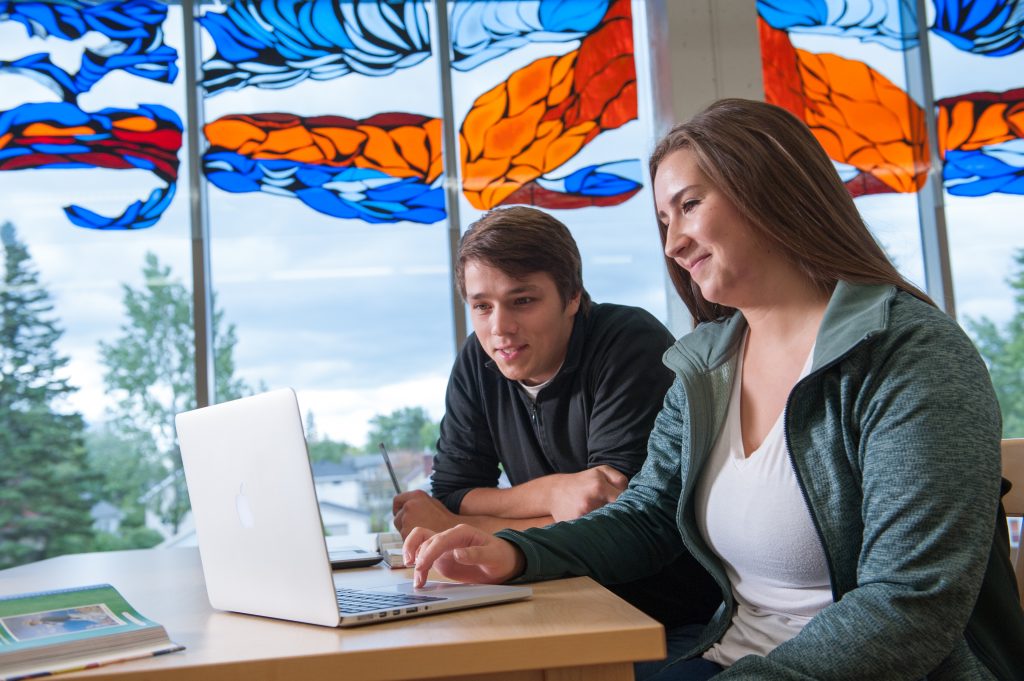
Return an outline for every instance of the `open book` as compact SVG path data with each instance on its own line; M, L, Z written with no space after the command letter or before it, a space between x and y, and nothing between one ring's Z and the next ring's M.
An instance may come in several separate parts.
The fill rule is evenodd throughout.
M8 680L94 667L120 661L182 650L183 646L173 643L162 626L142 616L109 584L0 597L0 679Z

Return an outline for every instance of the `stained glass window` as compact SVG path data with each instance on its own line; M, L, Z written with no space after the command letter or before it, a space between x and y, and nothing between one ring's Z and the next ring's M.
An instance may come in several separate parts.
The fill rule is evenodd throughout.
M203 32L204 173L209 182L211 265L214 287L244 340L237 352L238 373L255 384L296 387L304 407L314 413L320 435L360 446L371 416L421 404L440 417L447 374L454 355L442 165L439 67L431 46L432 4L423 1L400 3L304 3L255 2L208 9L200 19Z
M759 0L758 5L766 100L784 107L806 122L834 162L870 228L904 275L922 287L926 284L919 230L917 193L924 183L928 163L923 110L907 92L904 52L915 44L915 27L899 15L899 2L824 0L802 3Z
M907 0L815 0L799 3L759 0L766 99L784 106L808 122L837 165L865 218L907 277L923 284L921 249L915 235L919 222L909 204L920 191L929 171L942 186L935 199L939 229L946 231L955 311L988 362L1003 411L1005 436L1024 436L1024 357L1019 354L1024 277L1024 244L1019 227L1024 201L1024 21L1019 2L1000 0L934 0L925 4L926 16L917 16L916 4ZM921 83L912 94L900 72L910 74ZM935 139L929 144L926 128L933 123ZM933 107L923 105L927 94Z
M584 282L594 299L645 306L661 319L666 317L664 287L660 273L662 262L644 160L653 140L650 88L644 53L638 57L634 45L644 43L645 3L616 0L565 2L508 2L504 0L480 0L449 3L452 51L452 94L458 131L461 223L463 229L489 208L521 203L547 210L571 228L583 254Z
M170 354L153 352L134 368L155 373L134 383L133 392L117 373L133 337L158 298L173 299L185 315L175 330L190 335L191 272L187 189L182 142L185 131L184 93L181 75L182 19L180 8L149 0L101 3L70 0L66 2L8 2L0 5L0 220L5 280L0 282L5 337L0 348L0 412L5 433L0 451L5 496L0 562L5 565L57 553L103 546L150 545L162 539L158 531L147 529L139 497L173 473L173 435L168 427L140 430L138 416L156 371L192 382L191 354L178 364ZM151 396L148 407L173 409L188 405L164 394ZM167 347L171 336L150 337L149 349ZM126 306L129 288L138 295L134 318ZM101 495L102 480L112 481Z
M646 40L643 0L448 0L446 31L438 30L438 8L432 0L322 0L196 3L197 53L187 54L181 5L151 0L28 0L0 3L0 219L5 253L28 253L38 272L37 320L55 339L52 369L69 389L53 408L77 419L83 452L75 504L91 507L54 537L4 535L21 553L0 556L1 565L66 551L189 543L188 503L174 437L173 414L197 404L192 315L193 234L207 234L209 280L197 279L212 290L212 347L217 402L266 388L294 386L303 407L316 471L362 455L371 437L402 436L422 451L432 445L464 308L454 304L449 252L459 232L488 208L522 202L552 211L572 228L583 253L586 285L596 299L641 305L666 319L664 277L643 162L654 138ZM367 501L350 481L329 491L332 503L355 507ZM18 505L15 517L51 517L56 507L41 497ZM184 141L194 124L201 148L193 170ZM18 341L9 341L3 373L20 360ZM195 64L197 92L186 92L184 72ZM197 172L203 191L189 197L191 170ZM44 480L42 467L24 480L29 487ZM455 144L445 160L445 129Z
M81 475L67 477L69 457L40 460L24 442L0 455L31 460L3 479L5 492L43 487L67 492L63 500L0 506L0 527L40 516L54 519L53 535L0 535L0 563L9 564L63 551L150 545L182 533L188 508L174 442L172 414L196 404L191 311L193 214L206 215L217 400L288 384L298 390L318 466L364 453L369 437L414 427L421 450L437 425L463 308L454 304L449 258L453 239L487 209L519 202L548 210L571 227L584 257L584 282L596 300L640 305L667 319L664 275L644 160L655 138L646 0L447 0L327 0L199 3L197 54L186 54L181 5L153 0L19 0L0 4L0 226L7 270L21 268L0 293L27 334L0 347L0 419L26 413L25 403L4 402L12 385L45 395L65 440L82 444ZM910 0L758 0L766 96L806 120L830 154L875 235L909 278L922 285L930 265L919 227L928 172L939 183L957 313L991 365L1009 434L1024 435L1024 386L1018 385L1024 362L1015 358L1016 297L1024 290L1017 227L1022 199L1022 18L1014 0L926 1L927 16L917 18ZM202 145L193 167L183 140L194 124ZM53 509L92 503L84 521ZM199 68L196 93L185 90L186 64ZM202 121L187 116L189 98L197 100ZM192 169L205 191L188 195ZM931 62L918 41L924 25ZM922 99L930 83L933 107Z

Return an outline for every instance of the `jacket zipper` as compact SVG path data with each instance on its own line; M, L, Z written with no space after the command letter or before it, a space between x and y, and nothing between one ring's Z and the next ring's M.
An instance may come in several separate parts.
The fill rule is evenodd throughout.
M803 480L792 453L789 434L789 420L786 416L784 426L784 438L787 455L795 476L806 507L810 516L824 554L829 576L831 590L834 602L838 602L839 596L837 591L836 578L832 557L824 537L819 520L811 503ZM804 381L800 381L793 389L787 399L786 414L788 415L790 405L797 388Z
M794 396L800 387L812 378L842 361L874 334L869 333L848 348L843 354L804 377L793 387L787 399L784 417L784 439L787 455L797 481L800 491L813 524L824 554L829 575L831 589L834 602L838 602L839 598L836 575L832 557L822 531L819 519L810 500L805 484L793 455L790 440L789 420L788 416Z

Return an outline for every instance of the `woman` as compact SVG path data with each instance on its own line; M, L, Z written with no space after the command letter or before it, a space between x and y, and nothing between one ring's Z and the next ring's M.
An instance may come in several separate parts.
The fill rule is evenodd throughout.
M661 664L637 666L639 675L660 679L747 678L861 679L1012 678L1024 669L1024 622L1009 580L1005 533L998 526L1000 415L986 368L962 330L896 271L870 235L831 163L806 126L778 107L752 101L723 100L673 130L657 145L650 162L661 236L672 281L699 325L667 352L663 361L677 373L650 439L647 463L616 502L574 521L525 532L504 531L493 537L462 527L434 536L417 528L404 547L421 583L431 565L455 580L489 582L589 574L607 583L648 575L683 550L692 551L722 587L724 605L699 636L686 641L669 634L669 659Z

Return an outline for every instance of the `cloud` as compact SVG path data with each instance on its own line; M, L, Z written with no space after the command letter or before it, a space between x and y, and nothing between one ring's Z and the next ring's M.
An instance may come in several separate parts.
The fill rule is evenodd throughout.
M423 406L433 419L440 419L444 411L444 393L448 377L446 371L398 382L376 386L370 389L352 390L341 387L331 390L306 389L298 391L300 407L304 416L308 409L314 411L318 433L323 436L357 445L364 444L368 430L368 420L378 414L388 414L405 406Z

